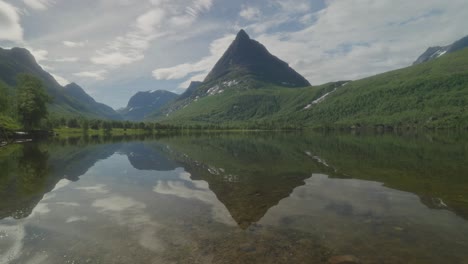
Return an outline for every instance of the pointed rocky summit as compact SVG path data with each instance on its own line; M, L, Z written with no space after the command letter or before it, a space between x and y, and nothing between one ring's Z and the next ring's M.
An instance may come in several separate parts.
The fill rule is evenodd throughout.
M468 47L468 36L465 37L455 42L450 45L444 46L429 47L413 64L414 65L420 64L426 62L431 61L438 58L451 53L464 49Z
M301 87L310 86L310 83L302 76L294 70L286 63L273 55L260 43L250 38L244 30L240 30L236 38L206 78L204 83L208 83L222 78L227 79L232 76L234 78L240 76L250 75L262 81L290 87Z

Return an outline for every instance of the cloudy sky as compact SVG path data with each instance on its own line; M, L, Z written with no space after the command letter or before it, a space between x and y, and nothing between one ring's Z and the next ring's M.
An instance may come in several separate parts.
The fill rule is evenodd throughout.
M53 74L60 83L76 82L98 100L116 108L125 106L130 96L139 91L164 89L180 93L186 88L191 80L202 80L241 28L265 45L272 53L283 59L315 85L331 81L359 78L410 65L428 46L448 44L468 34L466 19L468 12L468 0L244 0L82 0L78 1L60 0L0 0L0 47L7 48L18 46L29 48L43 68Z

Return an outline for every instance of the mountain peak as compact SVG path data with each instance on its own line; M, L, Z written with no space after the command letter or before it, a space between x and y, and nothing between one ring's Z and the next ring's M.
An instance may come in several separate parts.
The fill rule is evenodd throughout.
M169 102L175 99L178 95L169 91L165 90L156 90L152 91L141 91L132 96L129 101L126 108L119 110L121 114L126 120L139 121L143 120L147 115L158 110L159 109Z
M243 40L250 40L250 38L248 34L246 33L244 29L241 29L238 33L236 37L236 40L240 41Z
M77 84L73 82L63 87L67 90L67 94L73 96L73 97L78 99L81 101L93 104L97 103L96 102L91 96L87 94L83 88Z
M82 89L77 83L73 82L70 83L64 86L64 88L69 89L79 89L83 90Z
M465 37L449 45L445 46L437 46L428 48L413 64L414 65L415 65L436 59L447 54L455 52L463 49L468 47L468 36Z
M241 76L251 76L259 80L282 86L293 87L301 87L310 86L310 84L305 78L295 71L285 62L276 57L269 52L264 45L255 40L251 39L244 30L240 30L235 39L224 54L216 64L203 82L206 83L218 80L222 80L228 81Z

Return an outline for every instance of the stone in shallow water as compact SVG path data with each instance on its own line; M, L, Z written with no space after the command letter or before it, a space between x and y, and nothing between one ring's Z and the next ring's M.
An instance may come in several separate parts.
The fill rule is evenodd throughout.
M342 255L340 256L336 256L332 257L328 260L329 264L360 264L360 263L359 259L352 255Z

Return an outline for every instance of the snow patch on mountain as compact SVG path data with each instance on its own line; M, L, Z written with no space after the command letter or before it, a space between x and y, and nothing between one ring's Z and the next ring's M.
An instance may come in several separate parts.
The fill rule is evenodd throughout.
M310 109L312 106L318 104L322 102L331 94L337 91L339 87L338 86L331 91L323 95L317 99L313 101L309 104L304 107L304 110ZM349 82L343 83L340 87L342 87L346 86Z

